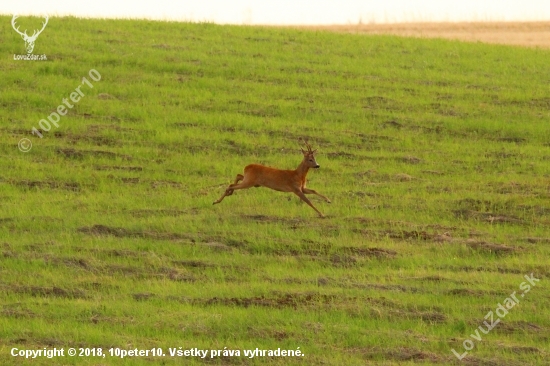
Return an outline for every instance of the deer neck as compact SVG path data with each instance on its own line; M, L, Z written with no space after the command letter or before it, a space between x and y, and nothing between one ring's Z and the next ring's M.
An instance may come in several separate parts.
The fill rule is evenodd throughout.
M296 173L300 176L304 178L306 177L309 170L309 167L306 165L305 160L301 162L301 163L296 170Z

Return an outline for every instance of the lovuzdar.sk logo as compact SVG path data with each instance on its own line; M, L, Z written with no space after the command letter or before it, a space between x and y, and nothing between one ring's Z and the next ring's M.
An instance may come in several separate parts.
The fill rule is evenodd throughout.
M21 27L17 25L16 22L19 17L18 15L13 15L11 22L13 29L21 36L25 43L25 46L27 53L26 55L18 55L14 54L14 60L47 60L46 55L36 55L32 54L34 49L35 43L38 37L43 31L48 23L49 17L47 16L43 17L46 19L42 22L42 27L40 30L36 29L34 30L32 35L28 36L26 28L22 33L19 29Z

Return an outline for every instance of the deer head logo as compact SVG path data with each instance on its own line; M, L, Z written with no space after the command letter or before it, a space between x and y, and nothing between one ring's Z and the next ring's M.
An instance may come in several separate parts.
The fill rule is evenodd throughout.
M48 16L45 16L45 21L43 22L42 29L38 30L34 30L33 34L31 36L27 35L27 29L23 32L19 31L19 27L17 26L16 25L16 20L19 16L18 15L14 15L11 22L12 26L17 33L22 37L25 43L25 47L27 51L28 54L31 54L33 51L36 39L39 36L46 26L48 22Z

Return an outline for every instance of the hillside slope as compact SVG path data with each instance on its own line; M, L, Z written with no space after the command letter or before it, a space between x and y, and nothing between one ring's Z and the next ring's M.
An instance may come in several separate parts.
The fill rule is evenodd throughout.
M0 363L19 364L21 359L10 355L12 348L101 348L106 357L38 358L35 364L149 364L160 359L166 364L181 363L181 357L170 357L169 348L239 350L242 356L184 357L188 363L241 364L459 364L451 349L460 354L472 348L462 362L469 365L544 365L548 356L550 290L548 286L550 203L549 51L444 41L292 30L142 21L118 21L53 18L36 42L34 54L47 54L48 61L15 61L11 55L24 52L22 39L9 28L9 17L2 17L0 100L0 245L3 259L0 268ZM305 136L316 149L321 169L310 173L308 186L331 198L331 205L313 197L312 201L328 218L322 219L294 196L261 188L239 191L216 206L211 205L246 164L259 163L290 170L301 162L298 139ZM519 301L489 333L472 334L514 291ZM244 350L299 349L304 357L244 357ZM111 356L108 349L161 349L167 355L124 358ZM62 105L67 112L47 133L38 125ZM17 150L22 137L33 142L29 152ZM541 280L525 292L525 274ZM70 101L79 86L83 96Z

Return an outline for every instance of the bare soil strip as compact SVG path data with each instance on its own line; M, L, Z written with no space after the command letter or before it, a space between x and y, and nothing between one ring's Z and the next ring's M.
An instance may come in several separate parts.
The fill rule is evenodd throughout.
M325 30L361 34L389 34L401 36L425 38L441 38L452 39L470 42L479 42L512 45L528 47L550 48L550 22L491 22L485 23L470 22L466 23L417 23L383 24L336 25L326 26L295 26L302 29Z

